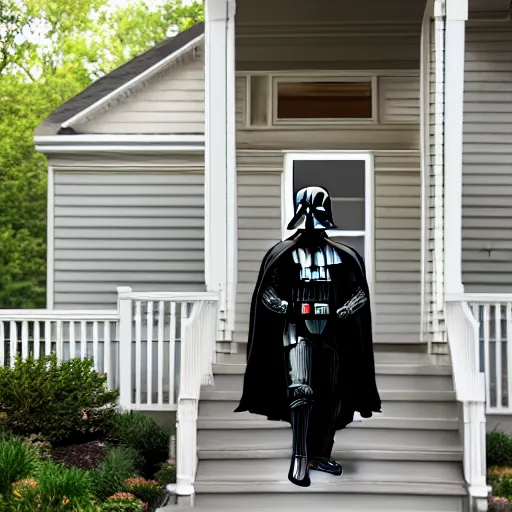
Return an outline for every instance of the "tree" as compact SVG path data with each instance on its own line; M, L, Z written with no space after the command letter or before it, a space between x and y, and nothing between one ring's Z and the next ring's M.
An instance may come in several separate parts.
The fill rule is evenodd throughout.
M202 20L202 4L197 2L185 6L181 0L165 0L151 9L141 0L112 9L109 0L84 0L67 2L52 0L0 0L0 269L0 308L18 308L45 307L46 261L46 214L47 162L42 154L35 152L33 133L38 124L57 107L89 85L92 81L122 64L166 37Z

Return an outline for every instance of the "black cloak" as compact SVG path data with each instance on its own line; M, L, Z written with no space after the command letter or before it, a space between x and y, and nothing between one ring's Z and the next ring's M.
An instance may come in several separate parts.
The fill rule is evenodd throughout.
M283 344L283 333L286 316L282 314L272 312L262 303L261 296L275 268L283 268L282 264L291 260L291 252L300 245L302 232L298 233L272 247L263 258L251 303L247 359L242 398L235 412L248 411L252 413L266 416L270 420L291 421L287 390L285 351ZM345 319L334 319L340 324L334 328L335 341L338 348L340 364L340 380L338 391L341 404L341 411L336 422L336 430L342 429L352 422L355 410L365 418L371 417L373 412L381 412L381 403L376 384L372 336L370 300L363 259L353 248L325 238L325 242L339 251L343 263L330 268L332 281L339 279L337 272L352 272L356 277L357 284L366 292L368 300L355 314ZM293 268L293 262L285 267Z

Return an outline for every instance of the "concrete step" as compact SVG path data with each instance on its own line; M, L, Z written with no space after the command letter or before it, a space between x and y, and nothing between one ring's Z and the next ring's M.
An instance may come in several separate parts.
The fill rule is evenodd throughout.
M349 480L389 482L400 481L407 483L415 482L422 483L460 483L463 477L460 462L445 462L362 460L363 461L343 460L344 471L343 481ZM213 481L218 482L244 482L256 480L263 483L283 480L287 475L290 463L290 457L285 458L248 460L244 459L235 459L218 461L212 460L204 460L200 463L196 479L197 482L205 483ZM324 483L329 482L333 484L340 483L340 477L321 474L320 481Z
M390 401L414 401L427 402L431 401L442 402L451 402L455 400L455 393L451 391L394 391L385 390L380 392L380 397L383 402ZM242 390L232 391L217 391L210 388L204 388L201 392L201 400L228 401L240 401Z
M380 362L376 363L376 374L387 375L417 375L440 376L452 376L452 368L448 365L435 365L428 362L420 362L408 361L409 358L407 356L402 358L402 362ZM243 375L245 372L246 364L213 364L213 372L215 376L230 375ZM386 359L387 354L382 354L381 359Z
M436 374L430 375L426 374L408 373L382 373L382 365L376 369L381 371L376 374L378 391L393 391L397 390L420 391L453 391L453 383L451 375ZM242 389L243 385L243 375L239 374L216 374L214 380L214 385L210 388L217 391L237 391ZM386 368L386 370L393 371L395 366L390 369Z
M413 395L410 401L404 400L386 400L383 404L382 413L378 414L375 419L391 418L410 419L423 418L449 420L456 420L458 416L458 406L456 402L452 401L438 401L420 402L415 400ZM267 422L266 417L252 414L247 412L235 413L234 411L238 405L238 400L205 400L203 392L199 407L199 417L200 421L209 419L236 420L250 420ZM368 420L363 421L365 424Z
M426 430L458 430L458 420L454 418L453 419L435 418L387 418L383 417L379 414L371 418L350 424L347 428L376 428L399 429ZM250 415L254 418L244 419L207 418L198 420L198 429L216 430L223 429L231 430L242 429L270 429L281 428L290 429L290 425L286 422L276 421L269 421L264 416Z
M342 452L353 450L395 450L406 449L454 451L461 449L458 430L421 430L374 428L348 428L336 434L334 450ZM198 451L239 451L280 449L291 450L292 437L289 429L283 428L259 429L219 430L198 430Z
M217 511L262 511L308 512L312 510L354 512L370 511L381 512L462 512L465 490L462 484L426 484L395 482L376 483L370 482L360 482L341 479L334 484L323 484L317 480L317 475L312 477L312 487L302 489L286 481L263 484L257 481L244 483L231 487L213 482L196 484L195 505Z

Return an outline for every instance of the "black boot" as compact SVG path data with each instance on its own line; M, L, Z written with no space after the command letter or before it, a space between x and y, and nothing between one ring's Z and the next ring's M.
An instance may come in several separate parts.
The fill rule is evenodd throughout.
M309 464L309 469L328 473L337 476L343 475L343 466L334 460L330 458L332 451L334 443L334 439L332 437L330 442L328 442L323 453L318 456L311 458Z
M307 450L307 435L309 419L311 411L311 405L308 403L303 403L292 408L291 414L293 442L293 451L288 478L293 484L303 487L309 487L311 482L309 476Z

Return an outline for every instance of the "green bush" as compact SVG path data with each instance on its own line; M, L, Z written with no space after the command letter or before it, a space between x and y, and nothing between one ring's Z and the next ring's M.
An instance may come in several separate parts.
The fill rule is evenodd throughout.
M0 437L0 494L6 495L11 492L11 487L13 483L33 475L37 469L39 462L36 450L26 445L21 439L6 437Z
M508 466L512 467L512 437L506 433L494 431L487 434L486 448L487 452L487 467L499 466L502 467Z
M124 490L127 492L132 494L143 502L149 505L149 507L154 508L158 507L162 502L165 495L165 492L163 488L157 481L151 480L147 480L143 478L129 478L124 483Z
M104 512L139 512L145 510L145 506L143 502L130 493L124 493L120 492L110 496L102 506L101 511Z
M136 475L137 458L137 454L130 448L122 446L112 447L107 451L105 459L97 469L91 472L93 483L94 493L102 502L108 497L122 490L125 480Z
M45 439L55 444L62 443L84 442L87 438L93 438L104 433L107 424L114 414L118 395L118 391L108 391L106 384L106 377L95 372L91 360L72 359L59 363L54 355L35 360L29 359L22 361L19 357L13 368L7 367L0 368L0 410L9 429L19 435L41 434Z
M117 414L113 417L111 435L114 440L139 452L145 461L144 467L142 468L142 474L147 477L152 477L157 467L169 457L169 446L170 432L162 427L153 419L141 413L127 413L125 414Z
M505 468L493 467L488 470L488 483L492 488L492 495L496 497L502 498L506 498L508 501L512 500L512 468Z
M176 483L176 466L168 462L164 462L161 466L159 470L155 475L155 480L159 482L163 486Z

